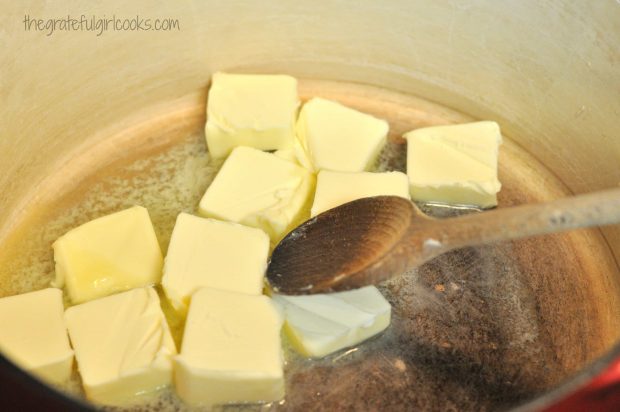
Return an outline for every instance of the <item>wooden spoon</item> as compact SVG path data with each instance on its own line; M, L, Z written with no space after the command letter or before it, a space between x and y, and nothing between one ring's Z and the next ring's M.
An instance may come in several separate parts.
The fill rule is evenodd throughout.
M427 216L408 200L393 196L382 196L360 199L327 211L309 220L287 235L274 249L267 271L268 280L274 292L286 294L302 294L323 293L346 290L379 283L404 272L448 251L458 248L562 231L576 228L620 223L620 189L613 189L565 198L546 203L498 209L451 218L437 219Z

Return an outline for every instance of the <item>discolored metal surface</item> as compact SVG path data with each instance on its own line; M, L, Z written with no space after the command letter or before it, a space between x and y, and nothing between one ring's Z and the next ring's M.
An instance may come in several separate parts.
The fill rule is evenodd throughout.
M292 374L289 384L316 387L316 391L311 398L291 396L286 404L290 409L335 410L495 410L517 405L550 387L567 373L554 354L549 335L541 328L536 299L524 281L523 268L514 254L516 249L512 244L458 250L439 257L400 278L388 282L380 288L393 305L392 324L384 335L348 354L340 354ZM357 393L355 397L342 397L341 393Z

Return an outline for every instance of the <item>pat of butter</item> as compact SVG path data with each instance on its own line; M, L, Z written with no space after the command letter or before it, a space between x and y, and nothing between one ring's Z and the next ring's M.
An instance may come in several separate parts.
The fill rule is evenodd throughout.
M391 308L389 304L374 285L355 290L328 294L322 294L303 296L289 296L273 294L273 300L283 308L285 316L285 330L293 345L299 352L307 356L322 357L347 347L355 345L379 333L388 327L390 322Z
M491 120L466 124L431 127L413 130L404 135L407 140L407 173L409 177L411 196L413 200L457 204L476 205L482 207L489 207L497 205L497 193L502 188L497 176L498 148L502 140L499 126Z
M164 266L162 285L167 296L176 310L182 313L186 312L190 297L198 288L207 287L256 295L262 294L264 273L266 269L269 249L269 237L261 230L233 223L197 217L182 212L178 217L174 228Z
M64 314L87 398L95 402L110 405L120 405L132 402L135 396L154 391L169 384L172 377L172 357L177 353L165 318L160 306L158 295L152 287L134 289L129 291L109 296L71 307Z
M139 205L131 208L90 221L70 231L55 241L53 245L56 268L56 278L53 286L61 287L65 286L70 299L75 304L98 298L129 289L158 283L161 277L163 259L156 235L147 210Z
M214 73L208 98L207 121L205 131L208 150L214 158L226 157L236 146L248 146L263 150L271 150L292 148L294 139L294 124L299 103L296 78L284 75L259 75Z
M345 172L322 171L318 173L314 202L310 212L312 217L325 211L336 207L348 202L362 198L385 195L399 196L409 200L409 188L407 176L403 173L399 172L386 172L382 173L360 172L355 173Z
M389 127L387 122L332 101L320 98L313 98L302 107L296 126L297 138L295 148L299 163L313 171L324 170L357 172L368 170L373 166L379 153L385 145Z
M209 187L199 204L199 213L204 216L234 222L261 229L268 233L272 241L276 242L292 228L308 217L309 202L314 186L314 176L305 169L271 154L247 147L235 148Z
M0 350L10 359L21 367L48 382L57 383L62 383L70 377L73 361L73 352L70 347L63 316L62 290L54 288L48 288L42 290L0 299Z
M294 149L281 149L274 152L274 155L285 160L292 162L296 164L299 164Z
M197 292L192 296L180 355L176 357L175 374L175 383L177 392L184 401L192 405L209 405L246 402L279 401L284 395L283 362L280 338L282 319L280 314L269 298L263 295L256 296L205 288Z

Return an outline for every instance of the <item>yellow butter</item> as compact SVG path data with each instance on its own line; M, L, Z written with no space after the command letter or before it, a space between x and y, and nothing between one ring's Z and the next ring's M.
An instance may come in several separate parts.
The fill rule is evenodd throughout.
M289 149L293 147L295 118L299 104L296 78L284 75L262 75L215 73L212 79L212 84L209 91L205 132L208 149L213 158L226 157L236 146L248 146L263 150Z
M273 294L272 298L283 308L286 323L285 329L294 347L302 354L313 357L323 357L347 347L353 346L381 332L389 326L391 314L391 308L389 304L377 289L373 285L355 290L329 294L320 294L304 296L290 296Z
M163 258L147 209L137 206L125 210L93 220L68 232L57 240L53 245L56 268L56 277L54 286L60 287L65 286L72 303L79 303L129 289L158 283L161 278Z
M262 230L233 223L197 217L182 212L178 217L173 231L164 266L162 284L167 297L178 312L185 313L191 296L198 288L207 287L256 295L262 294L264 273L266 269L269 249L269 238Z
M386 143L389 126L387 122L332 101L320 98L314 98L303 105L296 125L297 139L295 146L296 153L298 160L303 166L315 171L324 170L357 172L369 170L374 164L378 155Z
M340 172L322 171L318 173L314 201L311 210L311 216L315 216L329 209L334 208L348 202L362 198L384 195L399 196L409 200L409 189L407 176L403 173L399 172L386 172L382 173L360 172L353 173L349 172Z
M276 151L275 150L274 155L285 160L287 160L296 164L299 164L294 149L281 149Z
M184 401L191 405L209 405L246 402L279 401L284 395L283 358L281 349L280 334L282 323L281 316L268 297L250 295L205 288L195 293L192 297L185 329L181 353L176 359L175 372L175 384L177 392Z
M156 292L151 286L132 290L98 299L68 308L65 313L65 318L87 398L97 403L109 405L121 405L133 402L135 396L151 392L170 384L172 377L172 358L177 352L173 341Z
M64 310L61 289L49 288L41 290L0 299L0 351L19 366L48 382L57 383L62 383L70 377L73 361L73 352L70 346L63 317Z
M407 172L410 183L410 191L412 199L420 201L473 205L488 207L497 205L497 194L502 187L497 177L498 149L502 140L499 126L491 120L466 124L430 127L414 130L403 135L407 140Z
M270 153L247 147L238 147L231 153L201 200L199 206L199 213L203 216L234 222L261 229L268 234L273 242L277 241L309 215L308 207L314 186L314 176L305 169Z

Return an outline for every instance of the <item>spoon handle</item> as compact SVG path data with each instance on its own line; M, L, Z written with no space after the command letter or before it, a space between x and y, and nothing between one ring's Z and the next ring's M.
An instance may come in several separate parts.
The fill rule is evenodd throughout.
M445 250L466 246L470 246L531 236L558 232L571 229L594 226L600 226L620 223L620 188L559 199L548 203L518 206L462 216L443 220L437 233L431 237L438 243L430 242L430 246L435 245Z

